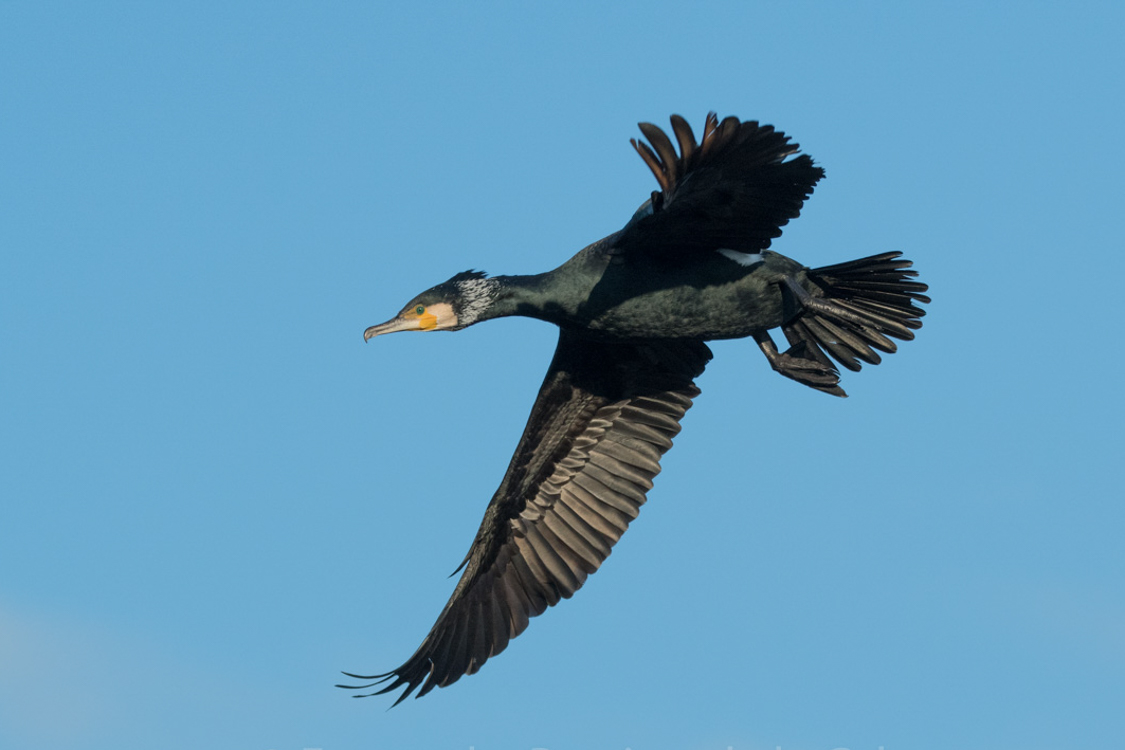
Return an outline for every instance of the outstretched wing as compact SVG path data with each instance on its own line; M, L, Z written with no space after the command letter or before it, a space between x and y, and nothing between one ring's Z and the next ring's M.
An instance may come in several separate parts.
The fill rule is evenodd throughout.
M487 659L499 653L527 627L529 620L575 592L602 563L639 510L684 415L699 391L693 383L712 355L701 341L626 344L592 342L563 331L553 360L506 475L486 511L454 593L417 651L401 667L383 675L348 675L375 683L349 688L364 689L389 681L372 695L406 686L396 705L420 686L418 697L477 671Z
M719 122L714 112L708 114L701 143L697 144L691 127L678 114L671 117L672 129L680 148L679 156L664 130L648 122L638 125L651 145L635 140L630 141L652 171L662 189L653 192L651 202L622 231L614 243L617 252L673 260L723 248L752 254L767 248L788 221L797 217L806 199L825 172L806 155L795 156L799 147L771 126L729 117Z

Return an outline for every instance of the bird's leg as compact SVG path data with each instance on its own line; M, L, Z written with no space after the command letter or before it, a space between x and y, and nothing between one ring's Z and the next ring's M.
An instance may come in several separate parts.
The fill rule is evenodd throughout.
M786 275L782 280L787 291L793 294L800 307L827 317L846 321L866 327L871 323L868 319L842 307L823 297L815 297L808 293L792 275Z
M810 387L835 395L842 396L846 395L839 385L839 375L836 369L819 361L808 354L807 345L803 342L794 343L786 352L779 352L768 331L761 331L753 334L754 338L773 369L782 375Z

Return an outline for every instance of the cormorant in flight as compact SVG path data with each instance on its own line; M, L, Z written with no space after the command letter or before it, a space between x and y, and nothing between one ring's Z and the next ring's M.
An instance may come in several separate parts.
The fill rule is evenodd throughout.
M546 320L561 329L557 349L514 455L461 567L463 572L453 594L413 657L387 674L350 677L375 681L352 689L379 687L372 695L405 687L396 704L418 689L418 697L475 672L528 626L529 619L574 593L601 564L639 510L686 411L700 391L694 384L712 355L705 341L752 336L776 372L820 391L845 397L833 359L849 371L880 362L879 352L895 352L893 338L911 340L924 312L915 304L930 302L910 263L894 251L813 270L768 249L788 221L796 217L824 171L772 126L709 115L699 144L686 120L673 115L670 122L680 153L661 129L645 122L639 126L648 143L631 141L660 185L621 230L586 247L557 269L539 275L490 277L470 270L417 295L391 321L366 329L364 339L399 331L453 331L496 317L519 315ZM790 346L779 352L768 331L779 326Z

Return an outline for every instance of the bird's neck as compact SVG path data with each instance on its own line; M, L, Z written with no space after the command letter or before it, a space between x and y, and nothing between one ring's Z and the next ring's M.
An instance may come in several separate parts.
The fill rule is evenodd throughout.
M467 325L501 317L520 316L551 320L550 311L544 308L544 300L550 298L547 294L551 273L534 275L497 276L460 283L461 303L460 319Z

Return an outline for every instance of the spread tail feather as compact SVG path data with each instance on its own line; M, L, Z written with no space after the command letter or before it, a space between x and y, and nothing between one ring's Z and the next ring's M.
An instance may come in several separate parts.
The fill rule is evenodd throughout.
M910 340L914 338L913 330L920 328L924 310L916 305L931 302L926 295L927 285L913 280L918 273L910 269L912 262L901 258L901 253L889 252L807 271L811 289L800 285L795 279L787 278L782 288L789 316L781 328L791 346L788 355L818 363L822 371L837 372L829 357L853 372L861 369L861 363L877 364L882 360L878 352L893 353L898 348L891 339ZM846 395L836 382L809 382L805 378L795 377L798 381L834 395Z

